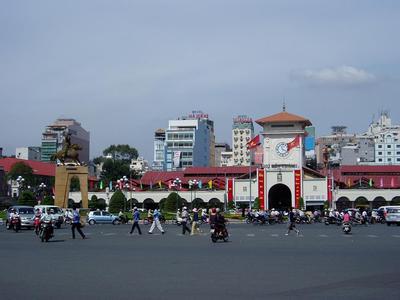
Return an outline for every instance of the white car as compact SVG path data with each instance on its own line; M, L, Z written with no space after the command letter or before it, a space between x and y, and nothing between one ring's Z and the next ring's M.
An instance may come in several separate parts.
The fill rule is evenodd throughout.
M38 205L34 207L34 210L38 209L40 210L42 214L49 214L49 213L51 209L54 211L53 215L53 219L55 222L55 226L59 229L64 222L64 218L63 211L60 207L52 205Z
M398 226L400 226L400 208L387 208L386 213L386 222L389 227L391 224L395 224Z

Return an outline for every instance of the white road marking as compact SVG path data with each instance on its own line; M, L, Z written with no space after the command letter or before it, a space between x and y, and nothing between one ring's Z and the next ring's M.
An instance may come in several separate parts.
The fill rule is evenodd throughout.
M247 237L255 237L255 234L247 234Z
M112 236L116 235L116 233L105 233L104 236Z
M372 238L378 238L378 236L376 235L367 235L367 237Z
M400 238L400 235L392 235L392 237L396 238Z
M279 237L279 234L271 234L271 237Z
M319 236L319 237L326 238L328 238L328 235L322 234L320 235Z

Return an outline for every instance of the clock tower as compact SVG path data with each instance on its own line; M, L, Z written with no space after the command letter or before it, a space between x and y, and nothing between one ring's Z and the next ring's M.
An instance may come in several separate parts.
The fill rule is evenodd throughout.
M260 198L261 203L261 207L269 209L286 209L290 207L300 207L300 200L303 196L303 168L305 165L305 156L304 139L306 135L305 127L313 125L308 119L286 112L285 106L283 112L257 120L256 123L263 127L262 134L264 138L263 145L263 155L264 153L263 165L264 169L261 174L263 178L262 182L263 186L259 186L259 193L263 190L264 199ZM258 176L260 176L260 170Z

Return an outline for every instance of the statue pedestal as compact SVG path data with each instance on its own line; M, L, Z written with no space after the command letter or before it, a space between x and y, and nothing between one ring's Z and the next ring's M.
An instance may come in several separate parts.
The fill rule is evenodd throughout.
M68 208L68 203L69 195L71 180L74 177L78 177L80 184L80 188L82 200L82 208L88 208L88 166L56 166L55 187L55 205L64 208Z

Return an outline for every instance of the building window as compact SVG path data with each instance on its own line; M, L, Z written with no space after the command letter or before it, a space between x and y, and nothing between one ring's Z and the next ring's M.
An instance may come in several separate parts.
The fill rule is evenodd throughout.
M387 145L387 148L390 149L391 149L391 145Z
M382 149L382 145L378 145L378 148L381 149Z
M392 155L392 152L387 152L387 155Z
M392 162L392 159L390 158L387 159L388 162Z
M382 155L382 152L378 152L378 155Z
M243 187L243 192L247 192L247 187Z
M378 162L382 162L382 159L378 159Z

